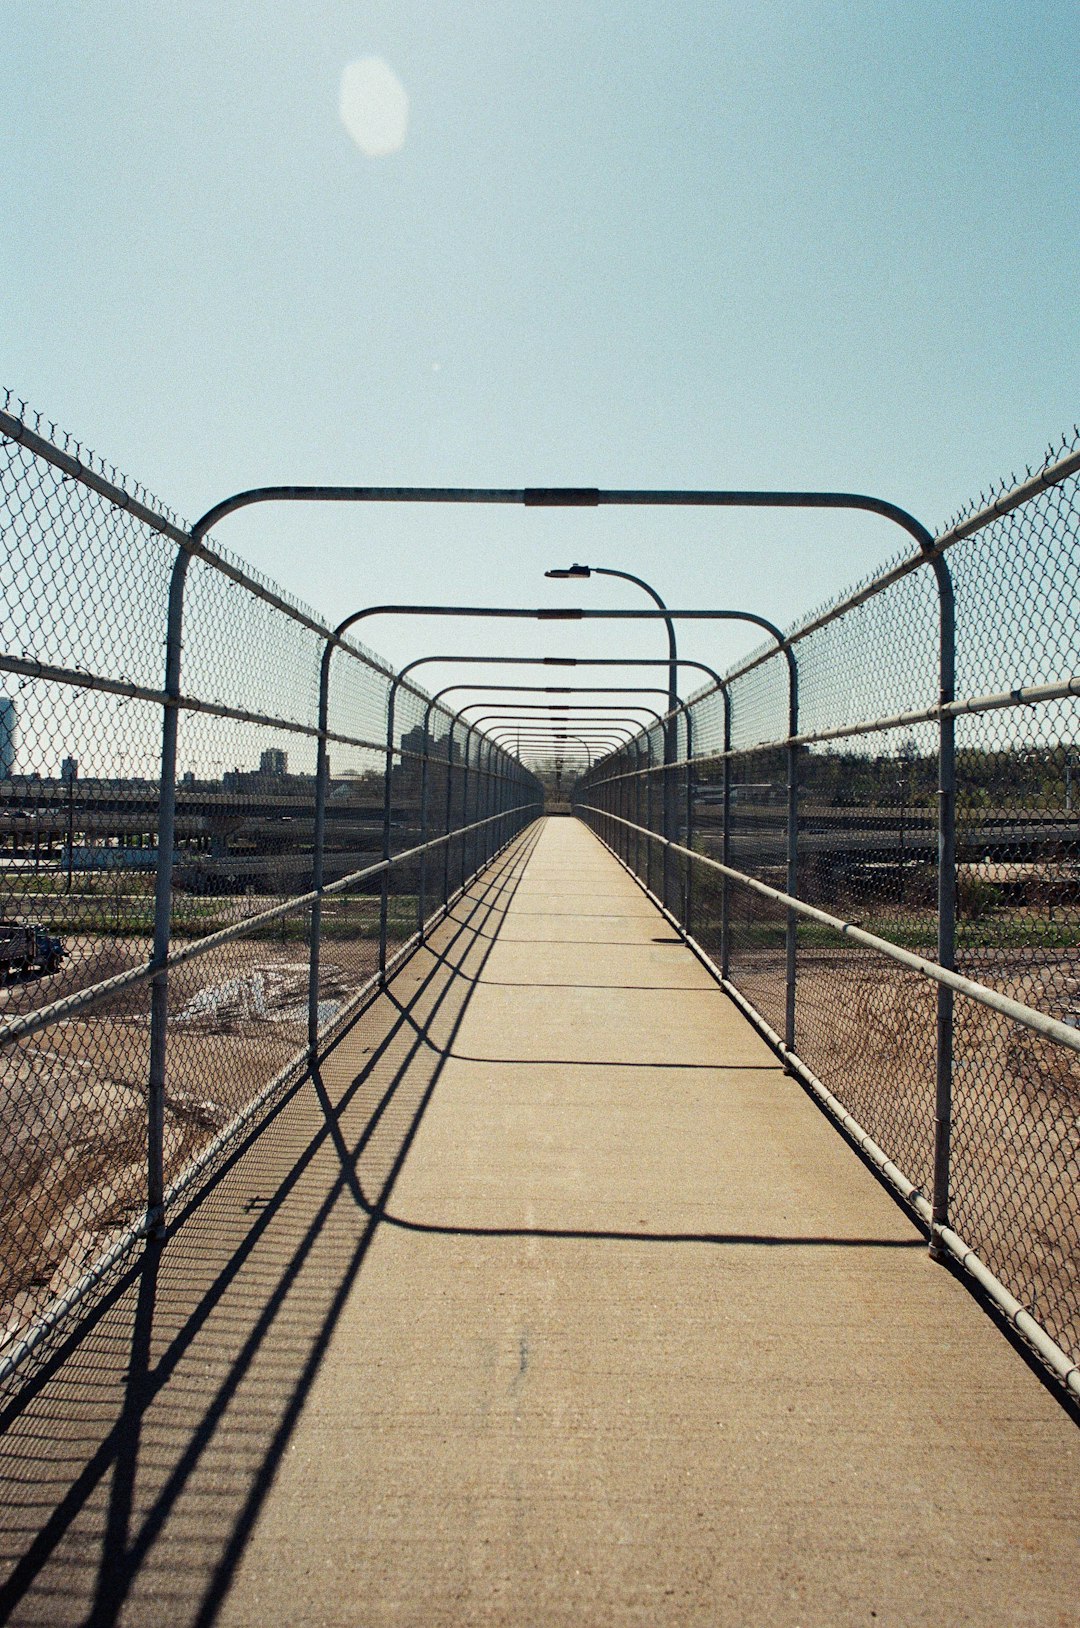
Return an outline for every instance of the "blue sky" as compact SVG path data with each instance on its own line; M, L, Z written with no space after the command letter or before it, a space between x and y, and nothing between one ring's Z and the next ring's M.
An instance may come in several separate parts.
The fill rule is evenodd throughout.
M1040 456L1078 414L1076 9L1063 3L754 4L473 3L321 4L7 0L1 34L3 382L190 518L232 489L275 480L405 484L853 487L890 497L937 527L981 487ZM375 600L640 605L630 589L544 583L544 566L582 558L652 579L672 605L739 604L786 622L894 554L898 542L883 521L829 517L341 509L249 514L226 523L219 538L329 616ZM405 144L381 158L361 153L338 114L342 70L369 55L386 61L409 96ZM400 663L434 647L470 649L475 632L390 621L368 626L367 641ZM484 628L493 649L626 649L626 632L514 628ZM753 635L686 628L684 652L723 666Z

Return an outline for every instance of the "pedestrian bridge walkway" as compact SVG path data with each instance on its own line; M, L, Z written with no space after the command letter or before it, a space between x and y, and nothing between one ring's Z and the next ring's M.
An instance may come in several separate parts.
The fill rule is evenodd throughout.
M19 1623L648 1624L1071 1623L1080 1593L1076 1508L1080 1446L1072 1420L951 1272L929 1262L924 1238L621 867L583 825L565 818L536 823L495 861L327 1060L316 1090L305 1081L104 1305L87 1333L43 1375L3 1449L5 1607Z

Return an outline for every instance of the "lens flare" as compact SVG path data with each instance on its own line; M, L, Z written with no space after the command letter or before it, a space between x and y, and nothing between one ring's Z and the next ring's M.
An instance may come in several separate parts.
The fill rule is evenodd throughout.
M409 109L408 96L399 78L382 58L366 57L349 63L342 72L339 101L340 117L346 130L361 152L370 157L384 157L401 150L406 138Z

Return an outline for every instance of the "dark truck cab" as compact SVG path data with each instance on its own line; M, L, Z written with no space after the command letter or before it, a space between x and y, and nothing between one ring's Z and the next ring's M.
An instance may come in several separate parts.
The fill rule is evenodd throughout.
M42 924L0 920L0 976L6 983L13 973L25 974L36 971L43 975L54 973L66 953L61 939L51 936Z

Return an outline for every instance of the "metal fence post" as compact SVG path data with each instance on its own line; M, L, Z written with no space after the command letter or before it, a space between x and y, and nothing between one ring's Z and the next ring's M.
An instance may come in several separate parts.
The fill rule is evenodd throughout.
M722 859L724 866L731 866L731 789L732 707L730 691L726 685L723 690L724 716L722 785ZM731 893L729 879L725 873L721 882L721 974L726 981L730 975L730 899Z
M481 735L478 744L476 820L485 822L489 809L491 762L491 743L487 742L485 751L485 738ZM488 827L484 822L476 834L474 853L474 870L478 870L486 864L487 853Z
M626 802L626 783L624 778L602 795L604 811L616 818L608 822L614 826L611 845L624 863L628 863L630 832L617 824L617 817L625 812ZM629 743L615 754L611 767L613 772L624 776ZM590 764L587 772L591 773L592 768Z
M494 767L494 743L489 741L486 752L486 766L483 772L482 793L478 815L484 822L478 834L478 867L485 867L488 861L491 827L487 822L492 810L492 796L496 771Z
M693 730L691 708L684 703L682 709L685 721L686 739L686 760L685 764L686 784L686 822L685 845L689 851L693 851L694 803L694 787L692 763L693 747ZM684 926L687 933L694 936L691 920L693 861L684 859Z
M488 795L486 799L486 814L487 822L484 828L484 844L485 864L489 863L495 852L501 827L494 818L499 813L502 784L503 753L500 749L496 759L496 749L493 745L490 755Z
M932 1214L930 1252L932 1259L944 1260L949 1254L937 1241L933 1229L949 1225L954 1023L954 996L952 990L938 984L937 1003L935 1105ZM938 864L938 962L943 968L955 969L956 870L955 825L955 721L951 713L942 715L939 722ZM955 700L955 602L951 574L941 555L932 555L931 560L939 592L940 619L939 646L940 702L945 705Z
M467 722L464 744L462 786L459 890L464 890L468 865L469 839L465 831L469 821L470 756L472 749L473 726Z
M502 847L508 838L512 822L511 812L518 786L518 772L513 760L509 759L506 766L506 775L500 783L497 810L500 817L496 830L496 847Z
M446 739L447 747L446 791L444 813L444 835L447 839L444 848L443 877L443 910L448 909L450 896L451 843L450 836L452 820L454 729L457 719L456 715L451 717Z
M417 914L417 936L423 940L426 917L426 900L428 821L430 746L430 724L432 704L429 700L425 708L423 723L421 767L420 808L420 832L421 852L418 875Z
M626 817L634 822L635 828L640 822L640 789L641 735L631 743L633 750L631 758L629 746L624 755L624 769L629 777L625 783L625 797L624 810ZM625 861L635 874L640 874L640 832L635 829L626 832Z
M164 1111L168 1015L168 973L166 965L171 941L172 874L175 843L176 775L184 597L190 553L181 547L174 562L169 589L166 639L165 702L162 721L161 770L159 793L158 846L152 955L157 968L151 983L151 1002L147 1134L147 1205L151 1235L159 1238L164 1233Z
M621 859L626 863L628 832L617 824L617 817L625 809L625 781L619 781L608 791L605 802L606 811L613 817L609 822L613 826L610 845ZM613 773L622 774L624 768L626 747L622 747L615 755L611 767Z
M634 822L634 830L627 834L626 860L636 875L640 875L640 854L641 790L639 773L641 760L641 735L632 744L633 750L632 760L628 748L626 765L627 771L632 778L628 781L626 810L627 816Z
M481 823L486 817L489 788L487 767L490 763L491 745L486 741L485 733L478 733L474 821L480 825L473 838L471 877L485 864L485 850L487 827Z
M325 832L329 774L328 747L327 741L330 669L336 639L331 635L324 643L320 664L320 678L317 725L318 729L315 784L312 868L312 886L313 896L310 917L308 1011L308 1043L309 1065L314 1070L318 1059L319 1029L319 995L322 897L325 871Z
M639 878L647 882L647 864L648 844L642 830L648 820L647 789L647 771L644 767L648 750L649 736L647 730L640 739L640 746L636 753L635 784L635 809L637 829L635 840L635 870ZM645 858L645 866L643 867L643 854Z
M396 673L389 687L387 699L387 722L384 772L381 857L385 863L391 858L391 831L395 713L398 678ZM389 867L382 874L380 890L378 971L380 978L384 980L387 962L388 907L389 895Z
M798 879L798 824L799 810L798 787L799 749L792 739L797 733L799 704L797 663L790 644L784 641L783 648L787 659L789 676L789 702L787 760L787 799L786 892L793 897L797 895ZM794 1053L796 1042L797 916L789 906L785 930L785 1045Z
M474 862L474 871L482 869L487 863L487 845L489 837L489 828L486 821L489 810L489 802L491 790L492 762L492 742L486 742L482 736L479 742L476 820L482 822L475 837Z
M647 732L644 740L642 791L643 816L642 823L645 833L651 833L653 828L652 807L653 803L652 782L652 734ZM643 837L642 854L642 879L651 892L652 878L652 842L647 834Z
M674 780L674 764L677 757L677 743L674 737L675 724L674 715L670 715L662 724L663 764L661 783L661 834L669 841L677 840L675 833L676 815L676 804ZM660 895L665 908L672 909L671 901L673 861L670 849L666 842L661 846L660 885Z

